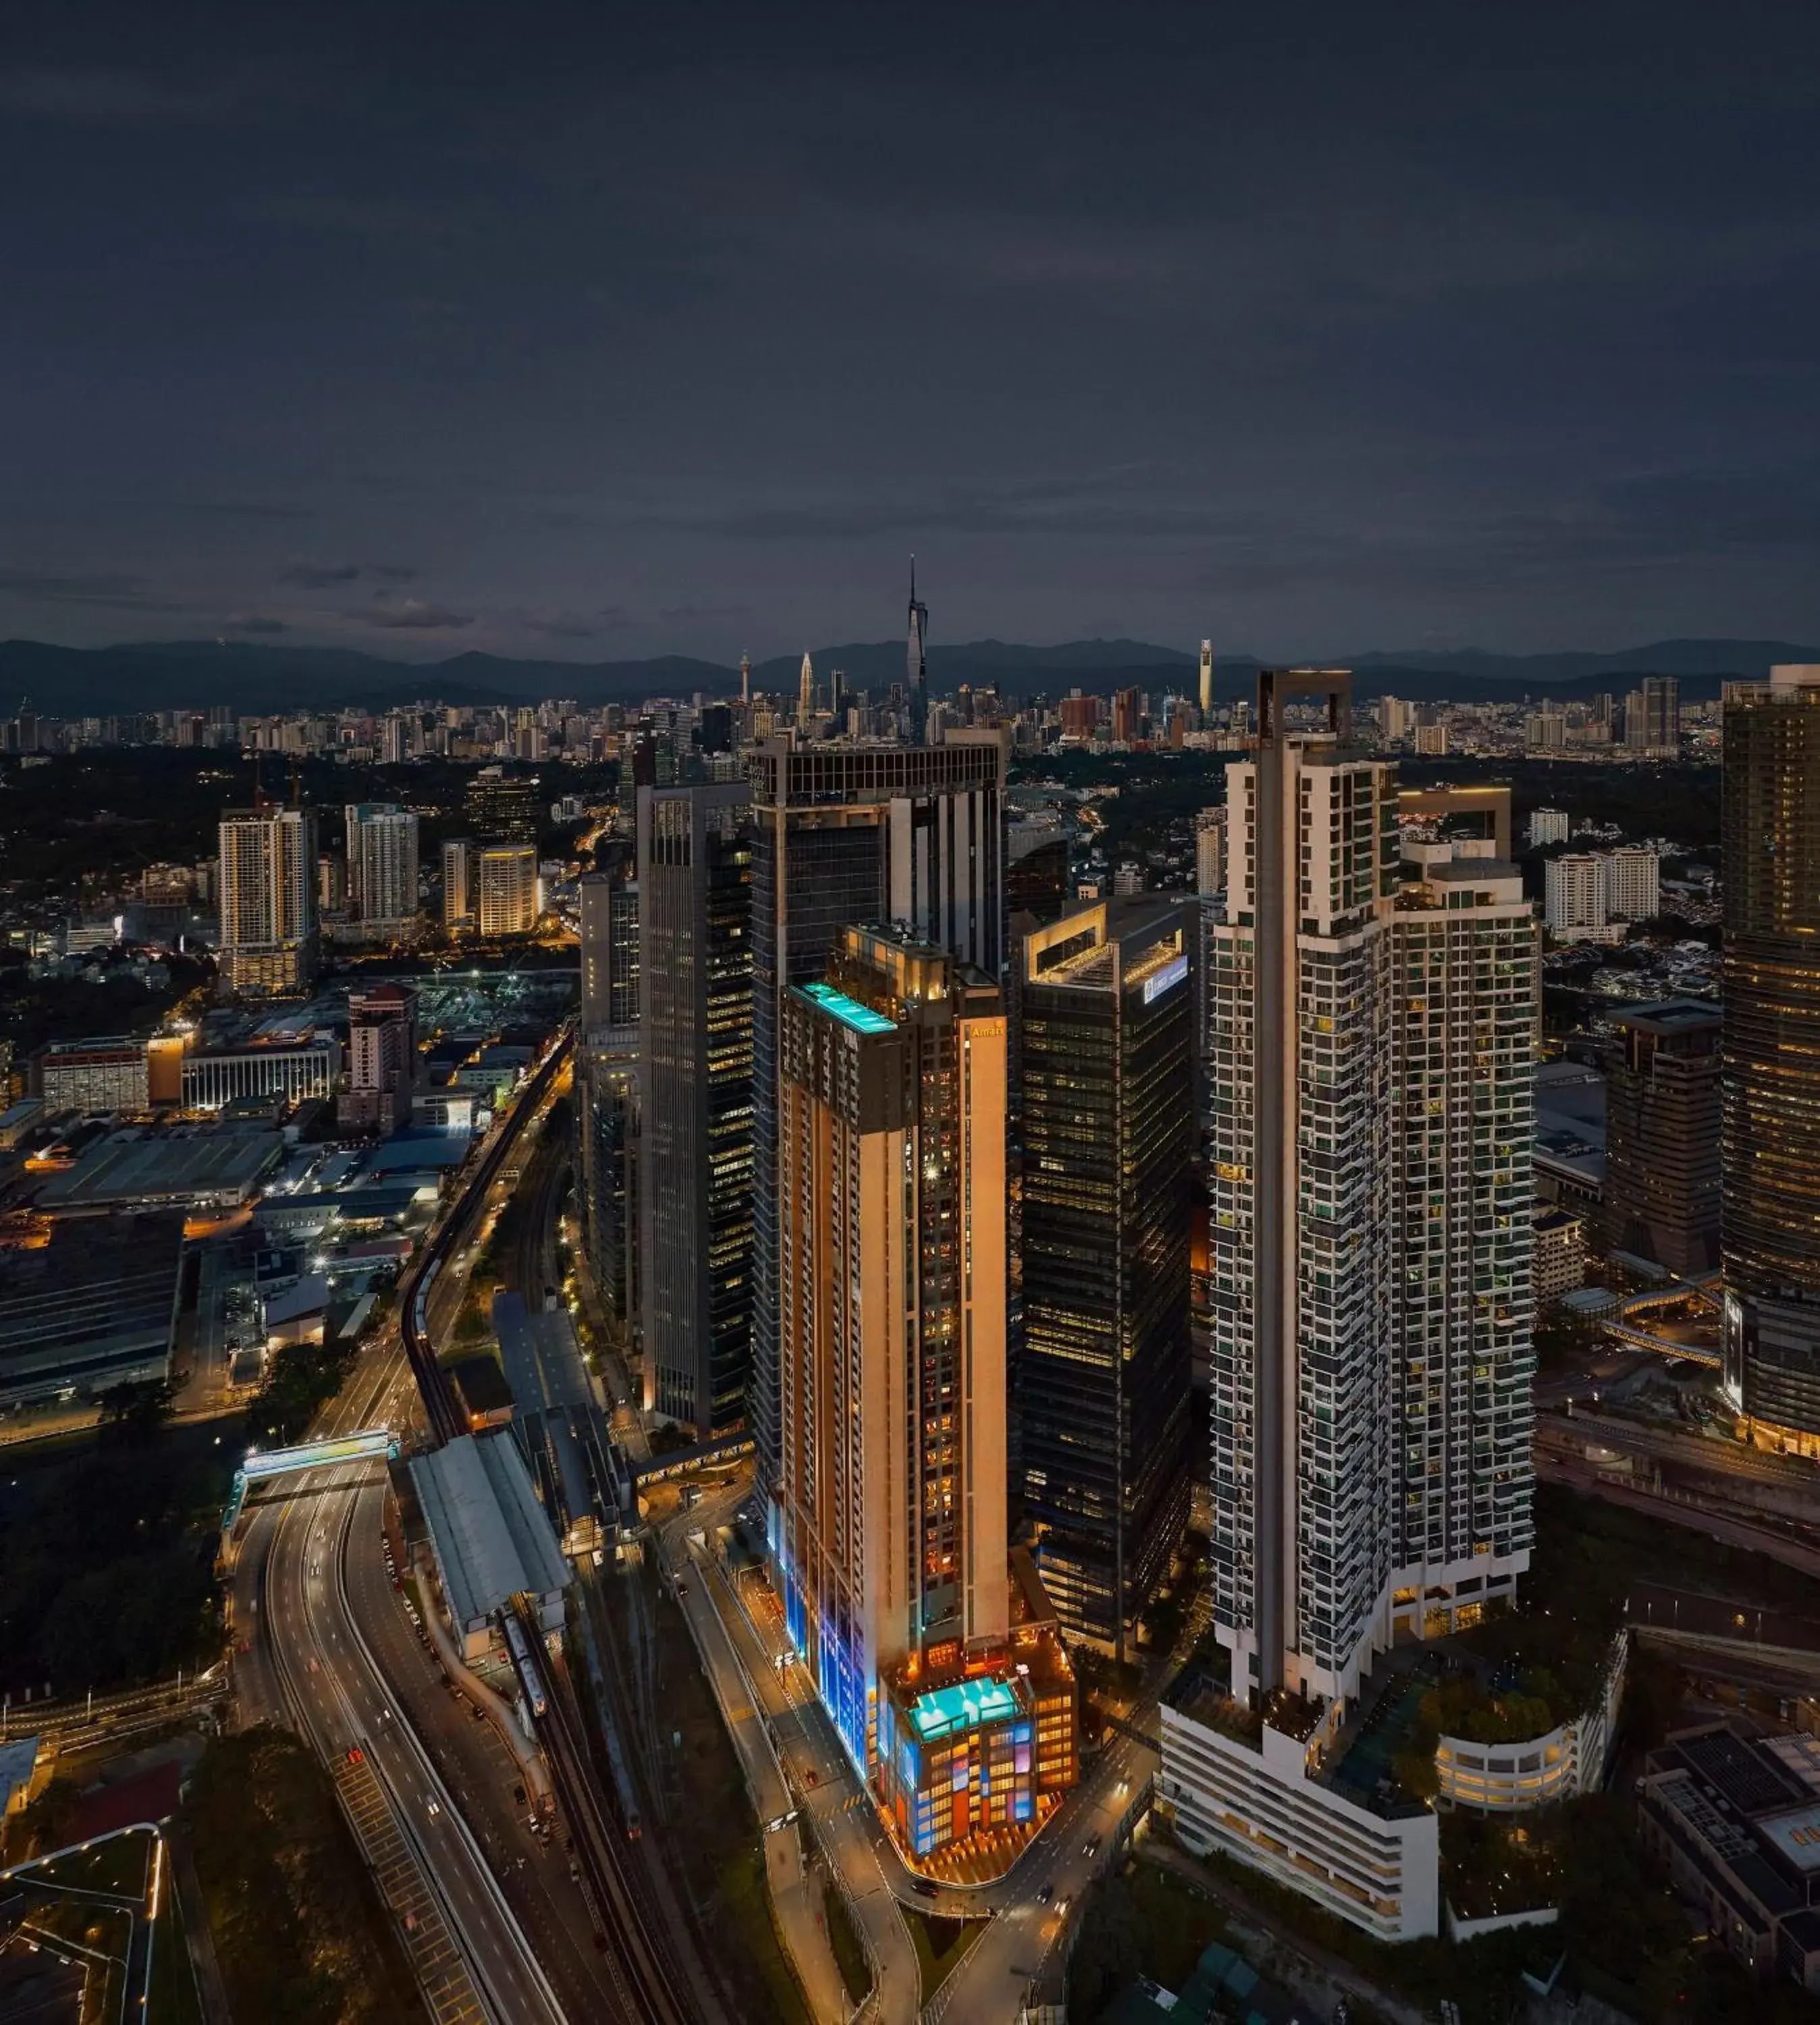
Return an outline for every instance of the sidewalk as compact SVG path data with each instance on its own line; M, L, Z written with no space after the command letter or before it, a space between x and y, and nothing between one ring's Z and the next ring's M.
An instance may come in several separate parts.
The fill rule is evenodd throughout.
M707 1581L699 1578L679 1605L735 1748L759 1825L773 1921L818 2025L842 2025L853 2008L826 1930L818 1873L805 1866L795 1825L774 1832L765 1825L792 1811L792 1800L763 1728L763 1718L745 1673Z

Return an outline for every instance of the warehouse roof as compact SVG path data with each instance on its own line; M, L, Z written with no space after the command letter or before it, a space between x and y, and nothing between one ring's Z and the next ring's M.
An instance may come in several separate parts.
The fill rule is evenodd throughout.
M39 1193L39 1204L46 1209L66 1210L132 1203L180 1204L245 1201L259 1181L281 1158L285 1145L281 1132L266 1129L202 1128L173 1131L153 1127L125 1130L109 1134L87 1148L72 1169L52 1178Z
M181 1211L160 1211L141 1214L67 1219L50 1225L48 1244L0 1252L0 1397L37 1398L73 1386L86 1390L160 1373L166 1367L175 1321L185 1220Z

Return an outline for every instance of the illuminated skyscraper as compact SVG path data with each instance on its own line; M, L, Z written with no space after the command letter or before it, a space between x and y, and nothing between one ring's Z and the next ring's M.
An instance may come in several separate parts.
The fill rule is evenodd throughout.
M318 951L316 903L318 867L317 825L314 812L268 804L224 814L219 825L219 961L222 982L238 997L297 996L308 991L315 978Z
M1020 1001L1023 1341L1017 1389L1024 1512L1036 1534L1038 1566L1065 1630L1125 1658L1138 1621L1153 1596L1187 1520L1190 1491L1189 1214L1195 1127L1190 902L1149 899L1082 907L1023 939Z
M1775 666L1768 685L1739 685L1728 690L1724 707L1723 1254L1726 1289L1725 1378L1741 1410L1811 1453L1820 1453L1820 664Z
M1399 852L1393 769L1351 744L1350 676L1340 671L1262 673L1256 757L1229 766L1227 918L1208 930L1215 1623L1241 1700L1286 1695L1313 1707L1300 1737L1313 1750L1332 1738L1373 1659L1399 1633L1421 1637L1472 1621L1490 1599L1512 1593L1531 1545L1532 1078L1539 1024L1538 932L1518 875L1490 840L1411 842ZM1289 727L1285 705L1311 694L1328 706L1325 733Z
M581 1031L578 1046L577 1121L583 1241L597 1291L611 1321L631 1341L640 1330L638 1198L641 1137L639 922L635 844L621 838L597 851L597 869L580 880Z
M622 838L597 852L597 869L579 879L579 948L582 972L581 1009L583 1032L636 1026L639 1007L639 920L635 845Z
M800 747L786 737L770 739L748 755L753 814L752 906L755 1173L766 1178L777 1173L780 1038L789 988L822 979L844 928L855 923L888 920L997 978L1005 965L1004 789L1007 747L997 731L957 730L940 747L825 743ZM778 1457L776 1404L778 1315L776 1191L766 1185L756 1189L752 1413L760 1489L774 1483Z
M779 1567L789 1625L850 1756L873 1785L907 1850L919 1856L984 1828L1030 1827L1073 1773L1072 1677L1009 1573L1006 1524L1006 1023L998 984L980 970L895 931L848 928L822 981L791 987L784 996L778 1170L781 1260Z
M797 711L797 722L800 728L807 728L814 709L814 680L811 658L806 651L801 662Z
M669 789L641 788L638 796L639 1057L642 1098L638 1184L643 1356L647 1406L689 1426L703 1441L732 1429L745 1420L751 1350L753 1220L752 841L745 825L749 792L743 783Z
M539 899L535 845L528 843L500 843L482 845L477 854L476 880L477 928L483 938L530 935L537 925Z
M1200 644L1199 671L1199 705L1204 720L1211 714L1213 703L1214 661L1212 644L1210 639L1203 639Z
M441 848L443 926L450 934L472 932L477 922L478 847L472 838L446 839Z
M465 810L476 836L483 842L510 841L535 843L539 826L539 782L535 775L509 774L499 766L484 767L469 781L465 793Z

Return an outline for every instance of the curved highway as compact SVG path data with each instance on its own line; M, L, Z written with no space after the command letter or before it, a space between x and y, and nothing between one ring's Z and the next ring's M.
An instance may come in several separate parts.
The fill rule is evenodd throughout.
M438 2025L491 2019L497 2025L559 2025L564 2015L457 1806L409 1724L399 1720L394 1698L353 1618L347 1586L347 1546L362 1491L377 1499L379 1483L370 1465L315 1470L296 1478L284 1495L252 1509L240 1557L241 1626L254 1645L241 1667L244 1701L257 1707L262 1688L272 1713L286 1712L328 1765L355 1821ZM387 1356L334 1417L351 1425L402 1418L411 1403L411 1376L399 1360Z

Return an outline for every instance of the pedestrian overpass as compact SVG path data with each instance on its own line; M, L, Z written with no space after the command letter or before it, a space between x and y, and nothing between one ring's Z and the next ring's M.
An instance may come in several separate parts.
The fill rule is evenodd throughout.
M395 1461L400 1454L399 1436L390 1428L379 1428L266 1451L250 1450L235 1472L230 1497L223 1514L222 1529L224 1539L232 1533L251 1484L314 1468L381 1459Z

